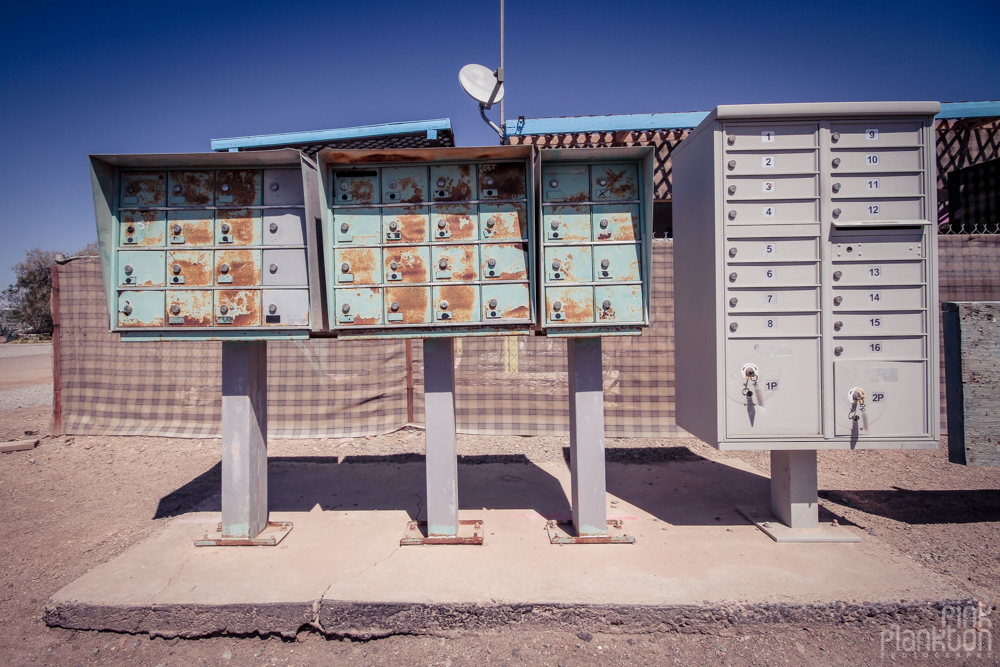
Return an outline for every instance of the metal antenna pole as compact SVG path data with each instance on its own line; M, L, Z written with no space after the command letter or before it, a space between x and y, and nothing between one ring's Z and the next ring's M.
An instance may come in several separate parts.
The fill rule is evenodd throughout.
M500 22L500 30L501 34L500 45L500 65L501 71L505 71L504 66L504 0L500 0L500 7L501 11ZM505 118L504 109L504 100L501 98L500 107L500 126L503 127Z

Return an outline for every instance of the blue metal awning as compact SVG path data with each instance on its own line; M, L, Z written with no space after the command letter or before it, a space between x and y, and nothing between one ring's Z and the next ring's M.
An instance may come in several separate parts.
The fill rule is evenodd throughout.
M420 148L442 146L454 146L454 138L450 118L403 122L346 128L218 139L211 140L212 150L217 152L287 148L296 148L311 155L325 148L390 149L401 148Z

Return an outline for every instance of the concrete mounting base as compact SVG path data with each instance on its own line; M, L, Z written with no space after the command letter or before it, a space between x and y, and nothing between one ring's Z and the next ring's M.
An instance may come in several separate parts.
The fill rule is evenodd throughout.
M293 527L292 522L284 521L268 521L266 528L253 538L228 537L223 534L223 526L221 522L217 527L216 534L205 533L202 539L195 541L195 547L225 546L277 546L291 531Z
M799 542L862 542L861 538L840 526L831 524L819 524L814 528L808 528L794 529L782 523L772 514L768 506L739 506L735 508L745 517L776 542L782 543Z

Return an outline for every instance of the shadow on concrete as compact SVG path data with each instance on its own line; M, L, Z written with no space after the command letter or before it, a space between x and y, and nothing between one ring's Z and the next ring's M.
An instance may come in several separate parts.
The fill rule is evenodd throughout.
M987 489L973 490L909 490L893 486L893 490L829 490L820 492L820 498L858 510L909 524L926 524L1000 522L1000 490Z

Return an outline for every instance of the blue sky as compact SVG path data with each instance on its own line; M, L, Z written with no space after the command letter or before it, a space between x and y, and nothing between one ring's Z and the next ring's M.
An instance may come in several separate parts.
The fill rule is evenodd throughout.
M10 268L31 247L73 251L96 238L86 154L209 151L210 139L446 117L451 118L459 145L496 144L496 135L479 119L475 103L459 88L456 75L464 63L499 65L499 0L456 2L175 2L165 3L10 3L0 24L0 232L0 289L14 280ZM508 0L506 46L507 118L709 110L718 104L808 101L913 100L963 101L1000 98L1000 3L854 2L720 3L698 2L557 2Z

